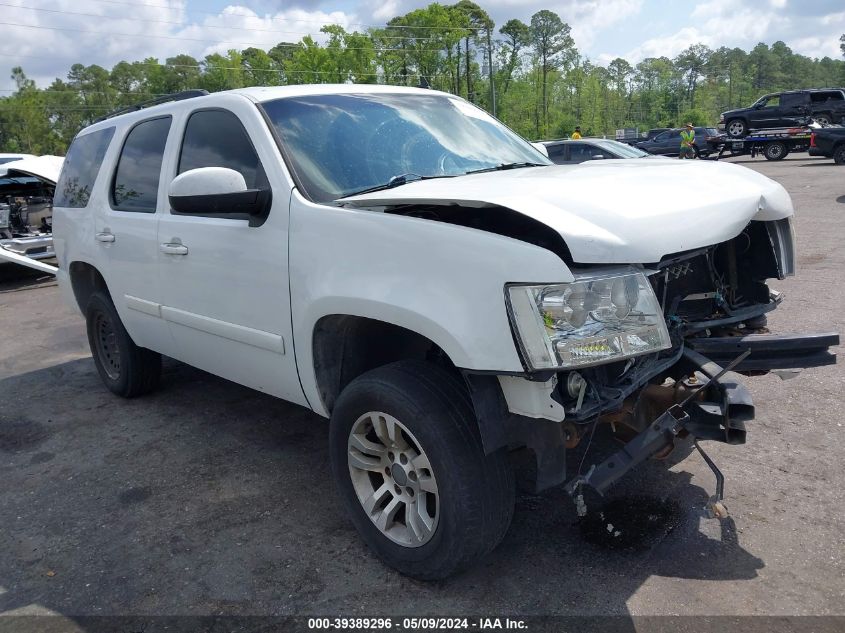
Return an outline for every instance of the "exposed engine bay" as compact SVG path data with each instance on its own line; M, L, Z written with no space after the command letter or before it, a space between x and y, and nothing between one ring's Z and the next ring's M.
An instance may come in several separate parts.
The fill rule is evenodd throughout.
M6 239L52 232L52 210L53 188L46 185L34 178L25 178L10 179L3 180L14 180L22 188L17 190L5 191L0 196L0 235ZM23 180L35 181L32 187L25 187L29 184Z
M672 348L654 356L645 356L586 369L577 373L589 386L582 398L572 386L574 378L559 381L557 395L566 408L568 419L577 422L589 421L599 414L617 409L632 392L647 383L659 383L677 373L671 370L680 362L685 346L696 350L701 345L714 351L714 345L705 343L707 339L728 340L730 346L741 337L767 334L766 313L776 308L782 297L766 285L766 279L781 279L795 273L790 220L779 220L767 222L752 221L740 235L727 242L688 253L673 255L646 267L652 269L649 279L660 302L673 344ZM757 353L754 359L746 359L736 370L758 372L780 368L783 363L763 362ZM815 359L821 364L835 361L835 357ZM722 352L718 359L726 359Z
M36 260L54 257L52 237L52 217L55 182L51 180L14 169L15 163L9 163L3 166L6 173L0 176L0 247L14 254ZM23 163L28 161L17 161Z

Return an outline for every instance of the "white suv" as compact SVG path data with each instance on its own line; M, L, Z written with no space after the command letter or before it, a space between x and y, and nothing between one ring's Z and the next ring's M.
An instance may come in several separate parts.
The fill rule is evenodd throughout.
M509 526L515 498L509 450L526 446L536 453L538 489L564 483L580 503L587 488L603 491L645 457L670 451L678 434L741 444L754 407L735 373L719 375L721 364L750 349L734 369L754 371L829 364L836 335L776 336L761 335L766 313L781 301L764 283L793 273L792 203L782 186L745 168L717 163L623 160L556 167L531 145L478 108L452 95L426 90L383 86L321 85L245 89L208 95L192 92L104 119L79 133L69 150L54 201L55 240L61 289L85 314L94 362L107 388L126 398L149 393L159 381L162 354L330 417L329 439L334 478L364 541L387 563L417 578L442 578L472 563L497 545ZM602 421L630 443L615 456L576 476L566 471L565 454Z

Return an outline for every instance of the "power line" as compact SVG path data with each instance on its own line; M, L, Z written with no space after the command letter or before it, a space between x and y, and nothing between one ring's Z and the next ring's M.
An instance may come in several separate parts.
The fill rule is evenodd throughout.
M299 74L314 75L335 75L350 74L356 77L371 76L383 76L391 73L381 72L355 72L345 69L330 71L325 71L301 69L271 69L251 68L243 66L222 66L204 63L196 64L176 64L141 62L120 62L135 66L150 66L158 68L187 68L203 70L234 70L249 73L275 73L283 76ZM22 55L13 55L0 53L0 57L7 57L12 59L23 58L46 60L51 60L55 58L44 56ZM418 73L406 73L402 77L417 78L423 76ZM45 91L38 88L39 92Z
M12 4L0 3L0 7L6 7L57 14L96 18L101 18L126 21L156 23L180 26L193 26L190 22L131 17L77 12L64 10L25 6ZM209 28L255 32L274 33L288 35L302 35L302 31L284 31L280 30L230 26L225 25L197 24L203 28ZM388 36L380 35L379 39L387 39L423 41L430 41L438 39L433 37ZM340 26L345 29L341 24L326 23L322 26Z
M250 47L259 46L257 42L243 42L224 40L213 40L175 36L155 35L143 33L120 33L96 31L67 27L61 27L4 22L0 22L0 25L56 31L76 32L104 36L135 37L163 39L181 41L190 41L214 45L227 44ZM359 50L371 50L375 52L401 52L403 49L392 48L358 47L343 47L344 51ZM413 47L408 52L434 52L441 53L445 49L422 49ZM301 43L283 43L276 45L285 48L301 48Z
M474 27L468 26L464 27L411 25L380 25L361 23L348 23L348 26L357 26L367 28L386 29L384 28L397 29L415 29L438 30L483 31L486 27ZM136 7L140 6L175 11L181 10L181 8L142 2L127 2L119 0L94 0L98 2ZM300 23L307 23L322 24L322 20L308 19L300 19L274 16L262 18L258 15L259 19ZM188 10L186 14L195 14L208 15L219 17L226 14L207 11L197 10ZM342 27L343 25L339 23L333 23Z

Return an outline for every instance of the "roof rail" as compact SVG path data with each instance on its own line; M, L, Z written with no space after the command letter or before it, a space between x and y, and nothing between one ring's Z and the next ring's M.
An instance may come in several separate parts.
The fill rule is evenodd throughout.
M140 110L152 106L170 102L179 101L202 96L208 95L209 91L202 89L193 89L170 94L157 97L157 98L145 101L118 109L96 119L95 122L100 122L123 114Z

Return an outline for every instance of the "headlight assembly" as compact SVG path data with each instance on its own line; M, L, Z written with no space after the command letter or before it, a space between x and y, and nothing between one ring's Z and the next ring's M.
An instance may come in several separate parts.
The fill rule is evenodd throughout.
M508 285L506 289L510 317L525 359L532 370L574 368L600 364L670 348L671 342L660 306L646 277L642 272L630 268L621 270L577 276L573 283L549 285Z

